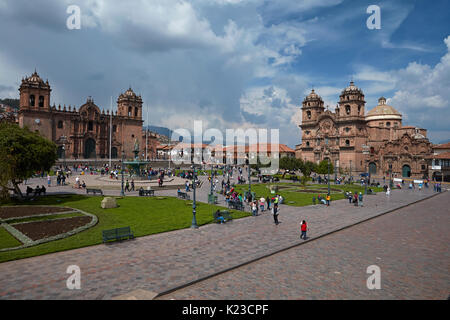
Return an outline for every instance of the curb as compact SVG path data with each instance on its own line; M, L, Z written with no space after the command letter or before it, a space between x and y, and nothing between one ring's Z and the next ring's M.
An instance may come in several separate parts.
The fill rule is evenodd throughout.
M159 298L160 297L190 286L208 279L244 266L274 255L291 249L322 238L331 235L335 233L355 226L390 213L397 210L402 209L417 203L430 199L448 191L445 191L441 193L436 193L427 198L421 199L393 209L391 209L376 215L357 222L332 231L323 234L305 241L298 243L292 245L250 260L211 274L189 282L164 291L156 294L156 295L153 299Z

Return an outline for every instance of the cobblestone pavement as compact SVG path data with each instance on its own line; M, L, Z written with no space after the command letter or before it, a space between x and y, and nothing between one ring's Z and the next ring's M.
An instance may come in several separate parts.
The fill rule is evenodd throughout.
M321 205L297 208L280 205L280 225L275 226L271 214L265 213L259 216L239 219L223 225L213 224L203 226L198 229L186 229L138 238L131 241L94 246L15 261L0 263L0 299L108 299L138 289L161 293L209 276L300 243L298 228L300 220L307 219L310 227L309 238L313 239L325 234L385 212L431 196L433 192L429 189L420 191L396 190L388 197L383 193L366 197L363 207L354 207L345 200L334 201L330 207ZM81 290L68 290L65 284L69 276L66 272L68 265L78 265L81 270ZM446 192L441 198L449 197ZM328 261L324 255L324 262ZM249 277L255 276L250 273Z
M450 196L446 193L413 205L403 208L382 216L271 256L160 297L157 299L448 299L450 292L450 214ZM366 283L369 276L366 272L369 265L375 265L380 268L381 280L381 290L368 290Z

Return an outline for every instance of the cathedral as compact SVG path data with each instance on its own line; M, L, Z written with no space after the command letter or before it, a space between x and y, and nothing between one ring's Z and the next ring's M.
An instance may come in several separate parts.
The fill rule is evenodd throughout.
M93 98L88 97L86 102L76 110L76 106L50 106L51 90L48 79L45 83L35 71L31 76L22 79L20 89L20 108L18 114L18 120L20 128L26 126L31 130L39 133L48 139L56 143L58 147L58 159L105 159L110 157L110 129L111 131L111 158L121 158L123 150L125 158L134 158L134 146L137 141L140 147L140 156L145 157L145 144L147 140L147 155L149 159L156 157L156 136L143 132L142 107L142 97L135 94L131 88L120 95L117 100L117 111L110 114L109 109L106 113L95 104Z
M426 137L427 133L426 129L409 126L403 126L401 114L391 106L387 105L384 97L379 98L378 105L366 113L365 109L364 92L351 81L349 86L341 92L337 106L333 112L324 107L324 103L321 97L314 90L302 101L302 122L300 126L302 133L302 143L296 146L296 157L306 161L312 161L317 163L323 160L329 160L341 173L355 176L361 173L368 172L373 176L385 176L400 177L425 178L428 174L427 158L432 154L432 144Z

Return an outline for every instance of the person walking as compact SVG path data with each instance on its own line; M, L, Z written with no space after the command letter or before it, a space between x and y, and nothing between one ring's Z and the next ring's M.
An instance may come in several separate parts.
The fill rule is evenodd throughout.
M126 180L125 191L131 192L130 191L130 187L128 179Z
M331 205L330 204L331 197L330 194L327 194L326 199L327 206Z
M307 235L306 234L308 229L307 228L307 224L305 220L303 220L301 224L301 232L300 239L306 240L307 239Z
M256 201L253 201L252 204L252 215L255 216L257 215L257 206Z
M361 191L359 194L358 200L359 206L361 206L362 208L363 204L363 196Z
M272 209L270 207L271 200L269 196L266 197L267 206L267 210L268 210Z
M52 186L51 185L51 177L48 173L47 177L48 187Z
M390 194L391 190L389 186L387 188L386 195L389 196L390 196Z
M132 179L131 184L131 191L135 191L135 186L134 179Z
M274 223L277 225L279 224L278 217L278 205L275 205L275 203L272 209L274 219Z

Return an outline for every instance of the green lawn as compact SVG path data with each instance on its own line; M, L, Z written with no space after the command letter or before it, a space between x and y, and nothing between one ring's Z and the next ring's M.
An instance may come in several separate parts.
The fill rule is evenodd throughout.
M0 227L0 249L4 248L20 246L22 243L19 241L14 237L6 230L1 226Z
M313 196L317 198L319 194L323 197L325 197L328 191L327 185L321 184L308 184L305 189L321 190L320 192L308 193L296 192L293 190L287 190L279 189L278 193L284 198L284 205L301 206L311 205ZM270 191L269 185L290 186L302 189L304 188L298 183L277 183L273 184L268 183L264 184L251 184L251 191L256 193L257 198L262 197L273 196ZM331 192L331 201L336 200L345 199L345 191L360 192L364 193L364 188L359 185L335 185L331 184L331 189L338 189L342 192ZM236 191L243 194L248 190L248 185L236 185ZM374 192L378 192L384 190L381 188L371 187Z
M192 218L192 202L178 199L173 197L141 197L127 197L118 199L119 208L110 209L101 209L100 204L103 197L90 197L79 195L61 195L57 196L50 196L41 198L32 204L39 205L66 206L79 209L97 216L99 220L97 225L87 230L67 238L23 249L6 252L0 252L0 262L39 255L98 244L102 242L102 230L120 227L130 226L136 237L191 227ZM223 207L197 202L196 214L198 226L213 222L212 213L218 209L224 209ZM249 216L249 213L232 210L234 219ZM4 248L3 237L8 237L0 235L0 242ZM5 246L10 247L14 245Z

